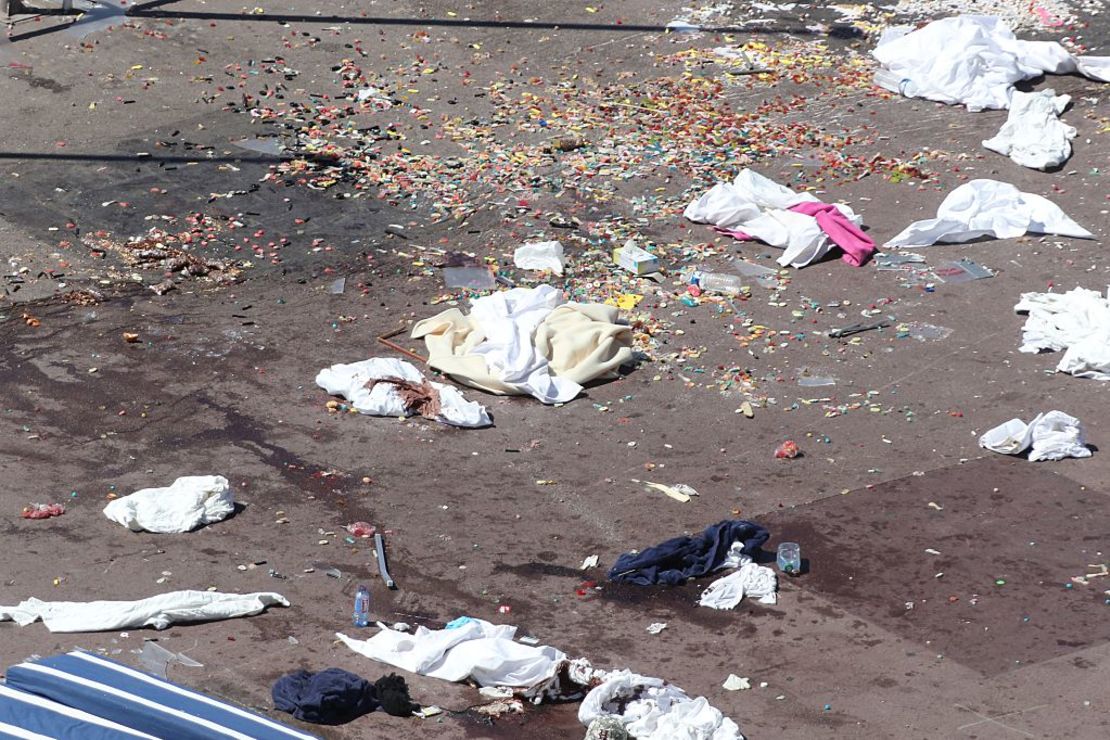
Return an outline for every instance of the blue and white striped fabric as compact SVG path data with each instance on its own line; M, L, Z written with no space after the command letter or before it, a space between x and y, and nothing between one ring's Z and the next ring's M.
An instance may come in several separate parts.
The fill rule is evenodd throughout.
M150 735L167 740L217 740L224 738L239 740L318 740L314 737L262 716L192 691L96 655L76 651L13 666L7 672L6 680L9 686L39 695Z
M157 740L154 736L125 727L116 723L50 700L44 697L19 691L0 684L0 739L16 738L23 740L55 739L60 740Z

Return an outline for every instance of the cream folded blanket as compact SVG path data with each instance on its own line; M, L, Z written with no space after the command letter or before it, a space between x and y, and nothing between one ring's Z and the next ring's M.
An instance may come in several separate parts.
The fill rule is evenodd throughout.
M533 288L518 288L474 299L469 316L454 308L415 324L411 337L424 340L429 354L428 365L469 386L502 395L530 395L547 404L570 401L581 392L583 383L599 378L616 377L618 367L632 359L632 329L616 322L619 309L601 304L566 303L560 292L551 286L543 285Z

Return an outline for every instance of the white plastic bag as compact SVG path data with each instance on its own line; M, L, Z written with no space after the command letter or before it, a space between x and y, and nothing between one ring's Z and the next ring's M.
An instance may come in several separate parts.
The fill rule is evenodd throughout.
M184 476L177 479L168 487L142 489L130 495L109 502L102 511L106 517L136 532L143 531L158 533L185 533L203 525L221 521L234 511L234 499L227 480L222 476Z
M561 276L565 267L563 247L559 241L546 241L525 244L515 250L514 255L514 263L516 267L528 270L547 270Z
M1067 95L1056 96L1053 88L1031 93L1024 93L1016 90L1011 94L1009 116L996 136L982 142L984 147L1009 157L1017 164L1030 168L1043 170L1063 164L1070 157L1072 149L1070 141L1076 137L1077 132L1075 128L1062 122L1058 117L1066 108L1071 98Z
M1019 419L1013 419L990 430L980 437L980 446L1002 454L1017 455L1029 449L1029 461L1058 460L1069 457L1078 458L1090 457L1093 453L1086 445L1085 431L1079 419L1057 410L1039 414L1027 425Z

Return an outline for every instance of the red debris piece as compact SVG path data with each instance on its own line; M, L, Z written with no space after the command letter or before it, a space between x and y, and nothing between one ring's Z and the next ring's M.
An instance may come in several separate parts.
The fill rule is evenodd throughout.
M777 447L774 453L774 457L780 459L792 459L797 457L800 453L798 445L794 441L789 440L785 441Z
M359 521L346 525L346 529L348 533L356 537L365 538L371 537L375 534L376 528L367 522Z
M46 519L61 515L65 513L65 507L61 504L56 503L54 504L34 504L24 507L22 511L21 516L26 519Z

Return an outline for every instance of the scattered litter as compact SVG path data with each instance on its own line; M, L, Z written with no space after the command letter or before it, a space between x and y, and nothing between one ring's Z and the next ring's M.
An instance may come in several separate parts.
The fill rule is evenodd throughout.
M660 271L660 265L658 257L647 251L637 246L634 240L629 240L622 246L613 251L613 262L622 268L636 275L642 276Z
M31 504L23 508L21 514L22 518L27 519L45 519L60 516L65 513L65 505L58 503L51 504Z
M774 457L777 459L794 459L800 455L800 449L796 442L788 440L780 444L774 451Z
M758 599L760 603L767 605L777 604L777 577L772 569L755 564L749 556L743 554L735 571L713 582L702 592L698 605L720 610L732 610L747 596Z
M367 522L360 521L348 524L345 528L348 533L355 537L363 538L367 538L371 537L375 534L376 528Z
M1012 419L988 431L979 438L980 446L1002 454L1015 455L1030 450L1028 459L1032 461L1049 460L1059 460L1067 457L1082 458L1090 457L1092 453L1086 444L1085 432L1081 423L1078 419L1060 411L1054 410L1039 414L1027 425L1019 419Z
M588 726L600 717L619 716L629 737L656 740L675 738L706 738L714 740L741 740L740 728L702 697L691 699L678 687L665 683L662 679L642 676L625 670L608 673L602 683L590 690L580 706L578 716L581 724Z
M936 218L914 222L887 242L887 246L918 247L941 243L962 243L986 236L1003 239L1019 237L1027 233L1054 234L1079 238L1094 238L1091 233L1077 224L1052 202L1038 195L1020 191L1011 184L989 179L975 179L958 187L946 196L938 208Z
M868 331L890 327L892 323L888 320L884 319L878 321L857 323L828 331L829 338L841 338Z
M387 588L392 589L396 588L394 580L391 577L387 569L387 564L384 546L384 539L380 532L374 534L375 553L377 558L379 573Z
M30 598L13 607L0 606L0 621L13 621L22 627L41 619L49 631L58 633L114 631L132 628L151 627L162 630L177 622L214 621L258 614L270 606L289 606L289 601L279 594L270 592L243 594L182 590L134 601L50 602Z
M234 512L235 503L227 478L218 476L186 476L177 478L171 485L165 487L142 489L132 494L110 501L103 510L104 515L110 520L129 528L132 532L185 533L202 526L221 521Z
M556 240L523 244L514 251L514 263L517 268L528 270L545 270L561 276L564 270L564 254L562 244Z
M668 485L647 481L643 483L648 488L659 491L676 500L684 503L689 502L692 496L697 496L700 494L692 487L685 484L681 484ZM633 482L639 482L634 479Z
M1007 120L995 136L982 142L984 147L1011 158L1014 162L1022 166L1042 170L1061 165L1070 157L1072 149L1070 141L1078 135L1075 128L1062 122L1058 117L1067 107L1071 99L1068 95L1057 96L1052 88L1030 93L1015 90L1011 93L1009 114Z
M948 284L958 284L982 279L993 278L995 273L969 259L962 258L955 261L945 261L938 264L933 270L938 279Z
M497 279L493 272L487 267L457 266L449 266L442 269L445 288L460 288L470 290L486 290L494 288L497 284Z
M1082 288L1076 288L1063 294L1049 293L1023 293L1014 311L1029 314L1022 329L1022 343L1019 351L1027 353L1065 350L1056 368L1057 372L1069 373L1077 377L1099 380L1110 380L1110 301L1095 291Z
M588 570L586 569L597 567L599 563L599 556L595 554L587 557L583 561L580 570Z
M139 662L145 669L160 678L166 679L169 665L176 663L188 667L203 667L203 664L197 662L181 653L175 653L164 648L152 641L144 641L143 647L139 652Z
M751 683L749 678L737 676L736 674L730 674L722 685L723 688L730 691L747 690L751 689Z
M409 363L391 358L374 358L350 364L337 364L320 371L316 377L316 384L332 395L338 395L350 402L352 408L360 413L378 416L405 417L417 414L429 419L456 426L471 428L489 426L492 422L484 406L475 402L467 401L458 390L445 384L429 381Z
M346 285L346 277L340 277L331 283L328 288L328 293L332 295L340 295L344 293Z
M667 623L663 622L657 622L649 625L646 629L647 632L652 635L657 635L667 628Z

